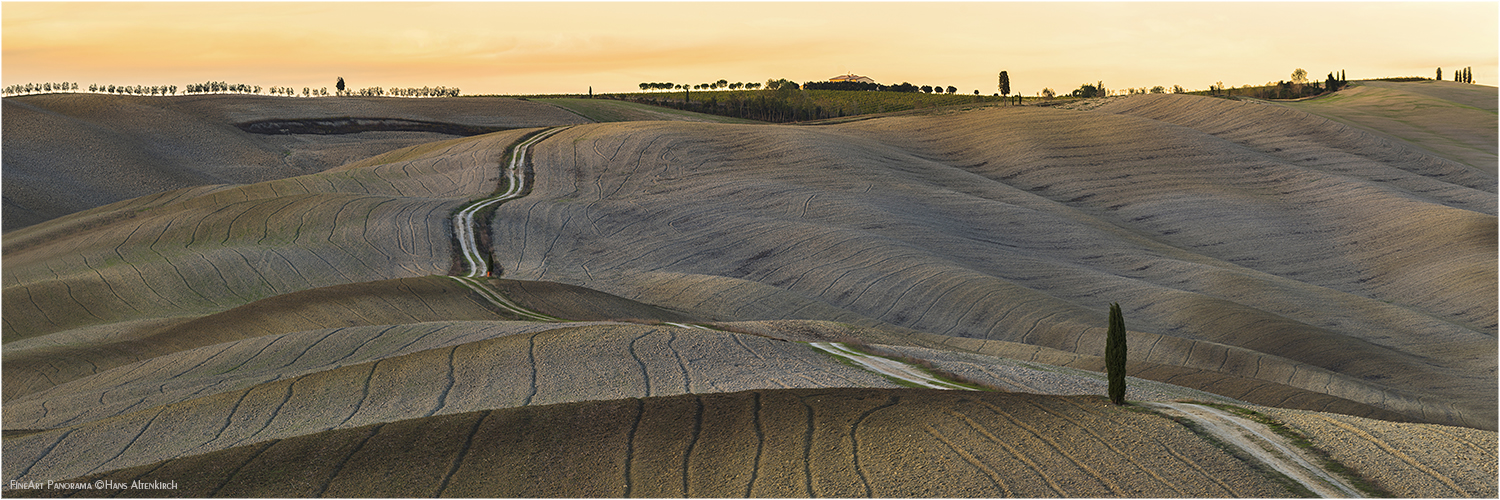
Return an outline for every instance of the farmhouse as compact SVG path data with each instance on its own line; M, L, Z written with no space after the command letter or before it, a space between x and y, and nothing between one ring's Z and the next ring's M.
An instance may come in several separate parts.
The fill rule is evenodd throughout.
M873 79L863 76L851 74L837 76L829 78L828 81L833 82L843 82L845 81L863 83L868 83L872 84L876 83Z

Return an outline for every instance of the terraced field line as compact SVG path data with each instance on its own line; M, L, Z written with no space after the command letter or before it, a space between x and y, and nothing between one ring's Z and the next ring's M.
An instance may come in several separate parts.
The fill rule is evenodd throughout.
M455 214L453 224L456 238L460 246L460 250L469 271L465 276L470 277L481 277L490 275L489 262L479 250L475 234L476 229L474 218L477 213L485 209L513 199L519 198L525 190L523 168L530 146L567 127L549 129L537 134L517 145L513 148L504 171L507 178L507 188L504 192L472 203Z
M853 349L842 343L834 342L809 342L810 346L854 363L859 366L876 373L913 383L923 387L950 390L976 390L965 387L934 377L917 367L910 364L888 358L863 353Z
M1322 498L1363 498L1357 490L1310 462L1269 429L1213 408L1189 403L1163 403L1147 402L1142 404L1162 410L1167 413L1191 419L1212 435L1226 443L1237 447L1307 488Z

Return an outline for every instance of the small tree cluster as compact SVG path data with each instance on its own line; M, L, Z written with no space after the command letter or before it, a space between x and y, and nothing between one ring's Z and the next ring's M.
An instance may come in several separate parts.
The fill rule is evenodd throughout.
M1472 74L1472 67L1466 67L1453 74L1453 81L1463 83L1473 83ZM1441 68L1439 68L1438 80L1441 80Z
M184 89L184 94L221 93L253 93L258 94L262 90L260 86L253 86L246 84L228 84L222 81L216 82L211 82L188 84Z
M1327 91L1332 92L1339 90L1347 86L1348 81L1343 78L1344 72L1341 70L1337 76L1331 72L1328 75L1324 87Z
M97 86L97 91L95 85L91 84L90 91L114 94L133 95L176 95L178 90L177 86L129 86L101 85Z
M403 97L456 97L460 95L460 90L457 88L449 88L442 86L434 88L433 87L411 88L393 88L387 89L387 93L394 96Z
M1074 90L1070 95L1073 97L1082 98L1103 97L1108 96L1108 91L1103 85L1101 80L1095 84L1082 84L1079 89Z

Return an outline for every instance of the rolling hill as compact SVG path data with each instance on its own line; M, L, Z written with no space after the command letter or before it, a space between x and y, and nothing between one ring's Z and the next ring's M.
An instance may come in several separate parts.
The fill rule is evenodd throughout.
M588 121L552 106L500 98L429 99L364 98L308 99L242 95L204 95L169 97L150 97L83 94L57 94L7 98L3 100L4 228L6 232L86 209L174 189L213 184L249 184L321 171L390 150L452 137L441 133L404 131L369 132L358 135L268 135L245 132L236 125L271 120L296 120L342 118L381 118L501 128L522 128L554 124L583 123Z
M110 496L1043 496L1258 497L1302 494L1297 484L1148 406L1111 407L1101 398L1105 307L1120 301L1130 330L1131 400L1224 402L1272 415L1384 491L1401 496L1496 495L1496 187L1494 174L1375 131L1282 105L1177 95L1108 99L1087 110L1020 107L934 110L831 124L798 126L668 121L588 123L571 113L508 102L461 119L462 100L393 118L521 128L389 148L386 131L346 134L364 156L269 180L193 185L117 201L4 232L4 475L7 482L170 481L176 489L90 492ZM522 193L485 216L480 239L499 276L457 281L452 213L509 185L501 170L518 142L545 127L558 127L525 154ZM233 123L377 114L321 108L337 101L208 96L172 111L219 128L224 149L247 137ZM924 366L987 392L918 390L808 344L832 341ZM61 495L78 490L13 488L6 495ZM139 121L129 147L156 147ZM305 134L255 137L317 141Z

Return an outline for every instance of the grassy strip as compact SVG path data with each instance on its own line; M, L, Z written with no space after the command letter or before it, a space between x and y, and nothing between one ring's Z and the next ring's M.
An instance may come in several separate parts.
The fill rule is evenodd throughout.
M1231 445L1219 439L1192 419L1168 414L1152 409L1144 407L1138 407L1138 411L1148 412L1173 421L1185 427L1191 432L1211 445L1234 457L1262 475L1287 488L1295 496L1301 498L1315 498L1319 497L1304 485L1277 470L1236 446Z
M1311 453L1317 460L1320 467L1329 472L1338 476L1367 496L1381 498L1392 498L1396 496L1368 480L1357 471L1341 463L1299 431L1268 415L1246 408L1221 403L1191 402L1195 404L1211 407L1235 413L1258 423L1265 425L1277 434L1285 438L1294 445Z
M660 115L680 116L688 120L695 120L719 123L746 124L759 124L764 122L753 120L700 113L627 101L604 99L559 98L533 98L528 100L557 106L594 121L599 122L647 121L664 119Z

